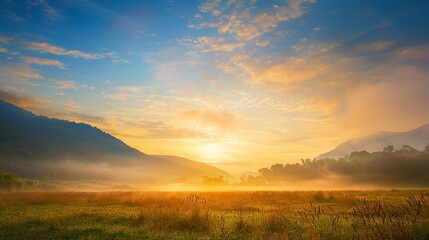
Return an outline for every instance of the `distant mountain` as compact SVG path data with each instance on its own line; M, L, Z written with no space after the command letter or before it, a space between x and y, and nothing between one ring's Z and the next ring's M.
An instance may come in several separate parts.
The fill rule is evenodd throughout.
M39 116L4 101L0 100L0 169L15 173L23 177L39 178L50 177L69 179L92 179L133 180L146 179L155 180L184 180L194 178L200 178L205 175L214 176L230 176L226 172L207 164L173 156L154 156L145 154L127 145L122 141L95 127L83 123L79 123Z
M280 184L284 186L298 186L302 189L307 187L311 189L332 189L369 188L425 188L429 187L429 150L420 151L408 148L404 148L393 152L376 152L370 153L366 151L352 152L348 158L341 158L337 159L325 158L312 160L308 159L300 163L290 164L275 164L270 167L259 169L257 176L249 176L241 181L250 185L271 184L273 185Z
M400 149L403 145L408 145L414 148L421 150L429 143L429 124L416 128L416 129L404 132L380 132L367 136L350 140L341 144L334 149L326 153L319 155L316 159L331 158L337 158L346 156L355 151L361 151L365 150L371 152L382 151L385 146L389 145L393 145L396 149Z

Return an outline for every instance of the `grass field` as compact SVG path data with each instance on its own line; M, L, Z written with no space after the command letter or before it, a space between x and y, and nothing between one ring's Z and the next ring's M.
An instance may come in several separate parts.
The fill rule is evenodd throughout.
M31 193L23 192L0 193L0 239L186 239L429 239L429 191L379 191L287 192L236 192L35 192Z

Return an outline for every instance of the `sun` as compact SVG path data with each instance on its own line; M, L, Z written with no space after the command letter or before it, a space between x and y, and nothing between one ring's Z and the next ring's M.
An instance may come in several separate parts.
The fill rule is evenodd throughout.
M200 146L201 155L203 160L212 162L216 162L220 161L222 157L224 157L225 152L225 148L222 144L218 143L205 143Z

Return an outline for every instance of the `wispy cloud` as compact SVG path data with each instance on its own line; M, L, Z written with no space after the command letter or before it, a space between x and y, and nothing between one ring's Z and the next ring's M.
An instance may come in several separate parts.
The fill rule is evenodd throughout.
M67 111L75 111L81 108L74 100L70 99L64 101L62 101L59 103L62 109L66 110Z
M5 10L4 12L3 10L3 15L7 17L10 20L14 22L21 22L25 20L26 19L16 14L14 11L10 10Z
M237 127L238 120L235 115L230 112L226 110L211 110L195 109L193 110L185 111L180 115L185 119L191 121L195 121L199 124L202 124L209 127L213 127L217 128L221 130L230 130Z
M145 88L146 87L140 86L135 86L127 85L123 85L125 86L121 86L117 87L117 90L123 92L134 93L138 93L142 92Z
M127 16L107 8L95 2L88 0L78 0L74 1L70 1L71 5L77 7L78 10L87 12L89 14L94 15L119 24L123 28L127 30L132 32L135 36L139 36L145 32L143 26L139 23L133 20Z
M370 84L368 83L360 86L351 91L339 107L338 111L333 113L338 125L346 128L363 129L367 132L374 132L383 129L387 130L392 129L400 129L405 130L411 126L417 126L427 124L429 119L429 113L426 109L429 102L429 95L426 93L429 88L429 73L427 69L408 66L401 66L391 69L384 77L384 81Z
M413 46L407 46L399 49L393 54L393 58L397 60L418 60L422 61L429 60L429 43L424 43L424 44Z
M5 37L7 36L0 35L0 43L4 44L8 44L15 38L9 37Z
M60 68L64 69L64 64L57 60L47 59L43 58L31 57L25 56L21 56L21 60L26 63L28 64L32 64L50 66L56 66Z
M202 12L211 12L215 10L221 3L221 0L209 0L205 2L199 7L199 10Z
M207 134L198 131L194 129L179 127L175 127L167 124L161 121L154 121L141 120L137 121L121 121L130 129L121 133L116 131L115 135L116 135L128 138L149 139L185 139L204 138L208 138Z
M34 97L31 97L20 94L15 93L11 91L7 91L0 89L0 99L29 110L39 110L46 109L48 104L52 101L46 99Z
M117 93L112 93L104 94L104 98L111 100L119 101L123 101L128 99L129 96L130 95L124 92L119 92Z
M197 47L201 49L204 52L217 51L221 51L230 52L237 48L244 46L244 43L239 43L241 42L235 43L228 43L224 37L216 38L218 37L200 37L196 39Z
M43 0L33 0L29 3L33 6L41 7L43 10L44 14L46 18L47 19L51 21L56 21L63 16L58 12L58 10L51 6L47 1Z
M31 85L35 85L35 83L29 81L32 79L43 79L42 75L41 75L33 69L27 65L18 63L6 62L0 61L0 82L6 82L4 83L14 82L26 84Z
M55 86L54 87L58 89L75 89L77 88L76 83L75 81L67 80L60 80L55 82Z
M357 48L362 51L367 52L371 52L382 51L387 49L391 47L395 44L393 41L375 41L377 42L363 43L358 45Z
M286 1L286 5L274 5L261 13L256 13L252 12L252 3L250 2L246 3L230 1L226 4L220 4L222 1L215 1L211 0L204 3L200 6L200 12L194 22L189 25L192 28L196 28L198 29L208 27L217 28L218 33L223 34L227 33L240 40L249 41L256 39L269 32L271 32L276 29L279 23L284 22L301 17L306 9L304 4L314 3L316 0L290 0ZM207 18L216 20L208 22ZM205 15L210 12L209 16Z
M94 124L94 123L99 124L107 125L108 123L107 119L99 116L84 113L75 111L81 108L72 100L67 100L60 103L60 106L55 107L53 101L43 98L19 94L13 91L8 91L0 89L0 99L8 102L18 106L32 112L36 114L41 114L46 116L69 120L74 121L81 121Z
M35 42L25 41L24 44L24 48L28 50L44 53L48 53L56 55L65 55L87 59L98 59L106 57L102 54L98 54L86 53L79 50L65 50L64 48L57 46L44 42Z

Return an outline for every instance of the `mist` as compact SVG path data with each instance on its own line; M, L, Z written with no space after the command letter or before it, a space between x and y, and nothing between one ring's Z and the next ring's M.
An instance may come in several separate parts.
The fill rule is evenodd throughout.
M242 183L246 185L273 185L297 188L309 188L316 189L321 187L325 189L346 189L369 188L423 188L429 186L429 152L427 148L423 151L419 151L410 147L406 146L403 149L395 151L391 150L370 153L366 151L353 152L348 156L336 159L330 158L309 160L311 159L302 159L301 163L289 164L275 164L268 168L259 169L257 176L248 176L242 178Z

